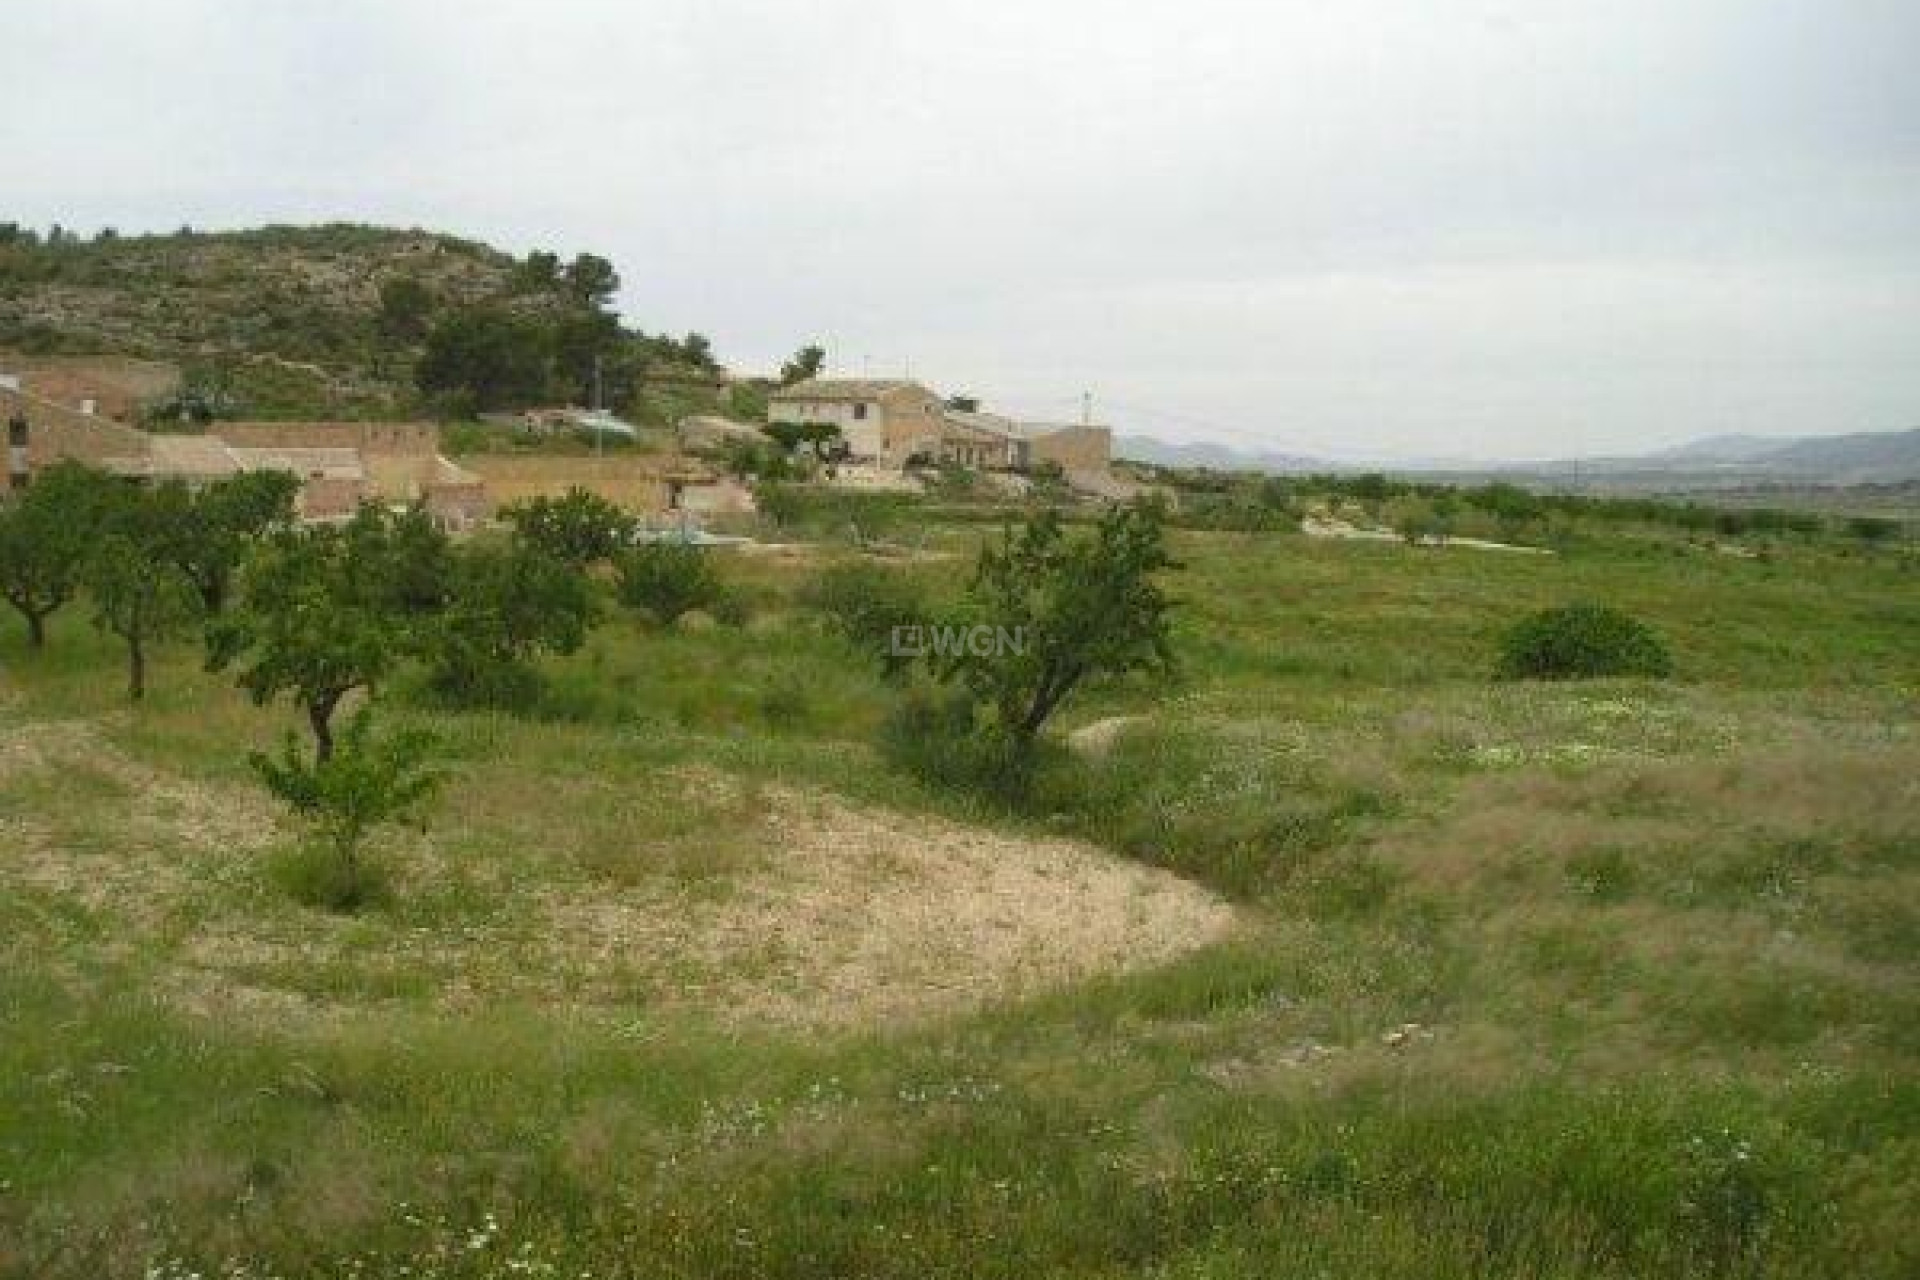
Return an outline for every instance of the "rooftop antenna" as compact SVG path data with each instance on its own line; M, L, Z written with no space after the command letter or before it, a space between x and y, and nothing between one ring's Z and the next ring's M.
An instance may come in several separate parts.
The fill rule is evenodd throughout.
M1090 426L1092 422L1092 391L1082 391L1081 398L1081 426Z

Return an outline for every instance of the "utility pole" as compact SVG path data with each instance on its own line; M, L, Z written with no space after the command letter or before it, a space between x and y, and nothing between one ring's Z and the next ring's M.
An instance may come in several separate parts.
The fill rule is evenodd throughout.
M1081 397L1081 423L1083 427L1092 425L1092 391L1083 391Z
M592 378L592 416L594 424L595 452L597 458L604 458L604 425L600 420L603 402L602 357L600 353L596 352L593 359Z

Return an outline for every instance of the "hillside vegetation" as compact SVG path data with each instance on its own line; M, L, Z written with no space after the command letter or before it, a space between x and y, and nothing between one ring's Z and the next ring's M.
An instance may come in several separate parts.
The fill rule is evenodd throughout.
M56 229L44 234L0 224L0 347L26 354L113 354L170 360L183 366L189 382L186 408L219 416L389 416L586 401L593 362L598 357L610 405L645 412L653 408L649 379L673 386L715 369L703 338L660 338L621 328L606 309L620 279L610 263L587 253L569 264L539 251L520 258L477 242L441 233L346 224L133 236L103 234L86 240ZM506 395L457 396L477 367L514 374ZM421 370L435 346L458 350L450 384L436 385ZM457 348L457 339L478 329L495 344L489 349Z

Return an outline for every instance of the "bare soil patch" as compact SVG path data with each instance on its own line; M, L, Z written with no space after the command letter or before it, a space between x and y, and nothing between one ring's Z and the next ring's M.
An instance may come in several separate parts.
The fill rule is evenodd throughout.
M1222 938L1236 926L1234 909L1201 887L1080 843L972 828L958 823L858 807L837 797L776 786L753 787L715 770L685 770L656 779L664 794L712 812L715 840L736 844L714 874L681 874L690 857L685 829L636 831L633 875L607 876L575 856L575 837L606 843L619 829L562 805L543 807L542 826L515 834L513 854L480 853L473 825L491 818L451 807L430 838L387 850L400 879L401 907L346 918L296 906L268 882L266 855L276 842L273 811L252 788L189 781L136 760L88 723L10 724L4 737L8 776L0 781L0 888L48 905L23 947L88 946L61 932L62 903L79 912L158 993L189 1010L220 1017L336 1016L406 1001L452 1010L534 1002L622 1019L676 1009L743 1026L847 1027L956 1013L1095 975L1152 966ZM445 922L407 913L458 876L471 900ZM605 801L584 790L568 796L581 810Z
M691 966L678 998L725 1011L730 1018L793 1025L848 1025L957 1011L1099 973L1149 967L1224 937L1234 926L1233 910L1201 887L1072 841L1031 839L920 817L857 808L835 798L782 790L771 793L771 868L728 897L675 913L637 901L556 901L550 905L555 945L608 953L646 945L680 957Z

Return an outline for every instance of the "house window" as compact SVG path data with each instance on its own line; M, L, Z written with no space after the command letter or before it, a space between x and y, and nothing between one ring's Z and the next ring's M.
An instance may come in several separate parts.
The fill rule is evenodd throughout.
M866 403L856 403L854 407L854 417L857 421L866 419L868 406Z

